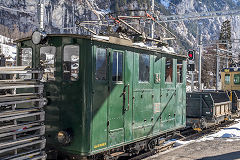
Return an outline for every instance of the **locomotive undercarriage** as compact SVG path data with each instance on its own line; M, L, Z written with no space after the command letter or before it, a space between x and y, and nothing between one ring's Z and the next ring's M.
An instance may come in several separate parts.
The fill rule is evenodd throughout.
M174 136L176 131L172 131L174 132L169 132L162 135L157 136L153 138L150 138L133 143L129 144L119 147L103 152L90 156L86 157L88 156L83 157L83 156L76 155L64 153L60 152L54 154L56 154L53 159L66 160L104 160L112 160L123 159L138 155L142 152L154 151L155 147L159 147L163 145L164 143L165 142L170 139ZM50 157L48 152L48 158Z

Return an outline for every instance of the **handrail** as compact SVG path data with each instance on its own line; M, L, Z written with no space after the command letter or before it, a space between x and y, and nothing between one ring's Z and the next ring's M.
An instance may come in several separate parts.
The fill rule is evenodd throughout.
M130 107L129 101L129 97L130 85L128 83L128 111Z

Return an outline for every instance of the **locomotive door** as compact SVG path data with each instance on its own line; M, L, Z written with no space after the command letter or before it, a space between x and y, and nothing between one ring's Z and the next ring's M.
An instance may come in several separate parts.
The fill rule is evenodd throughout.
M176 125L176 120L175 122L177 108L176 107L176 96L177 92L176 87L176 59L173 59L173 57L164 57L162 58L163 64L162 68L164 69L164 73L166 74L162 74L163 78L162 76L163 81L162 79L161 83L161 104L160 108L161 119L160 130L162 131L174 128Z
M184 106L186 106L186 88L185 90L186 84L186 62L185 60L177 59L177 66L176 89L176 108L177 108L175 113L176 115L175 119L176 125L177 126L181 126L185 125L186 117L187 116L183 116L186 114L186 110Z
M152 74L153 70L152 56L147 54L135 54L134 57L134 61L133 92L133 110L132 108L133 114L133 135L134 139L138 138L152 134L153 118L153 103L154 93L152 87L153 82L153 78Z
M62 87L61 95L62 97L60 107L61 105L61 114L64 114L64 116L61 116L61 125L64 129L69 127L75 123L76 123L72 117L73 114L81 111L79 108L74 106L81 106L81 97L79 93L80 93L81 89L81 78L82 78L79 74L80 63L78 63L82 61L81 55L82 56L80 53L83 48L81 47L77 44L72 44L68 45L64 45L63 49L62 60L62 82L61 89Z
M111 146L124 142L124 114L124 99L126 95L126 90L128 86L124 85L124 53L123 51L111 50L109 58L110 58L109 73L109 89L108 110L108 145Z
M59 111L58 107L60 103L61 99L60 92L61 94L61 85L59 81L56 80L60 78L58 73L60 72L59 68L55 65L58 63L56 63L61 57L56 53L61 53L61 49L60 47L56 47L55 43L53 46L45 46L40 48L40 57L39 62L41 67L44 71L42 79L42 81L44 84L45 95L48 101L48 103L45 107L46 118L45 121L46 125L51 126L48 128L46 128L46 136L48 143L54 143L55 140L49 137L54 137L57 133L55 132L58 132L58 129L54 130L50 129L53 127L58 127L59 118L56 116L52 116L54 111L56 115L57 113L58 115Z

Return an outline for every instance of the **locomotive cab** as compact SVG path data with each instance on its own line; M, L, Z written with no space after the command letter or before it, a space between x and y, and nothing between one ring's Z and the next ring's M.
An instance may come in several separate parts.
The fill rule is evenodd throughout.
M86 95L83 92L84 76L87 74L82 70L79 72L84 62L82 53L85 52L85 48L79 46L84 45L81 39L65 35L48 35L44 43L34 44L34 40L30 38L22 39L18 41L17 66L28 66L28 68L38 69L43 71L43 75L41 78L42 83L44 83L44 92L48 102L44 109L46 114L45 118L47 145L51 150L51 145L55 148L60 148L69 144L73 137L73 125L79 125L79 127L83 125L81 121L82 114L84 112L82 107L73 107L76 106L80 106L84 105L83 97ZM77 129L75 134L81 135L81 130ZM77 112L80 117L73 116ZM33 75L28 75L29 79ZM58 144L58 147L53 145Z
M168 53L158 49L150 49L146 47L134 46L130 40L122 39L114 37L106 37L102 36L94 37L58 34L56 35L40 35L40 39L34 39L28 38L17 41L18 45L17 62L18 66L26 65L35 69L40 69L44 71L42 81L44 84L44 92L48 102L45 107L46 117L46 132L47 146L49 150L55 150L64 154L71 158L92 156L98 154L110 154L116 152L136 153L143 149L149 149L148 143L157 142L162 134L176 130L185 127L186 123L186 56L173 53Z

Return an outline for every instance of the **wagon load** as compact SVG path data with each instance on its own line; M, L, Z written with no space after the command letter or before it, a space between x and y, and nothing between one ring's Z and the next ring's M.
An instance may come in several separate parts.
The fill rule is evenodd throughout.
M0 67L0 74L1 78L0 83L0 159L3 160L27 159L31 160L40 159L46 159L46 155L44 151L46 141L44 137L45 131L44 120L45 112L43 111L43 107L45 103L45 99L43 97L43 84L41 84L39 80L41 77L41 71L27 69L26 67Z
M231 107L231 102L227 93L225 92L195 92L191 93L187 93L187 125L192 127L193 129L198 130L209 127L209 126L217 124L225 120L230 118L232 108Z

